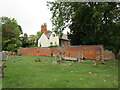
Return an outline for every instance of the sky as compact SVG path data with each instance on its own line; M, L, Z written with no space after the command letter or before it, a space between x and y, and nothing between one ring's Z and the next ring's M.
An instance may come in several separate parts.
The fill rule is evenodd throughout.
M23 33L27 33L29 35L33 34L33 35L37 34L35 33L41 30L41 25L45 23L47 24L47 30L52 30L52 25L51 20L50 20L52 15L50 11L46 5L47 0L0 0L0 17L2 16L6 16L10 18L15 18L20 26L22 27ZM68 30L64 30L63 34L64 33L65 33L65 35Z

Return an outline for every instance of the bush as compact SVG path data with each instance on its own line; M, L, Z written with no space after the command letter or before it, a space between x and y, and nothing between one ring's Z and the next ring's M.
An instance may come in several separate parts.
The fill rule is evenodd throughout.
M58 45L51 45L48 47L58 47Z

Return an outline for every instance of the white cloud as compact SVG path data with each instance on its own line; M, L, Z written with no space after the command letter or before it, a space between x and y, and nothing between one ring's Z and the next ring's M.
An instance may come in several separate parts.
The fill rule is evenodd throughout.
M26 33L30 35L31 34L36 34L36 32L41 30L41 24L46 23L47 23L48 30L51 30L52 28L52 24L50 20L51 16L51 13L46 5L47 0L0 0L0 16L6 16L11 18L15 18L17 20L18 24L20 24L22 28L24 33Z
M22 28L24 33L26 33L30 35L31 34L36 34L36 32L41 30L41 24L45 23L47 24L47 28L48 30L52 30L52 24L50 20L51 18L51 13L46 5L47 0L0 0L0 17L2 16L6 16L11 18L15 18L17 20L18 24L20 24ZM63 32L66 33L66 31Z

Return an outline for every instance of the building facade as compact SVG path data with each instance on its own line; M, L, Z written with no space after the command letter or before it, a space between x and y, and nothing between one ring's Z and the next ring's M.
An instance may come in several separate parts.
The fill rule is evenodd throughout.
M60 39L60 35L58 35L54 32L50 33L52 32L47 32L47 25L45 24L41 26L41 35L39 39L38 40L38 47L48 47L52 45L63 46L69 46L70 44L70 42L68 38L67 39L67 35L63 34L63 35Z

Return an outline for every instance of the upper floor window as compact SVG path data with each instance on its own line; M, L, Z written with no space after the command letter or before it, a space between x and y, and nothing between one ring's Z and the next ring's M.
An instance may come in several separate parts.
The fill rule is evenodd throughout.
M53 37L55 37L55 34L53 34Z
M55 41L55 46L57 44Z

